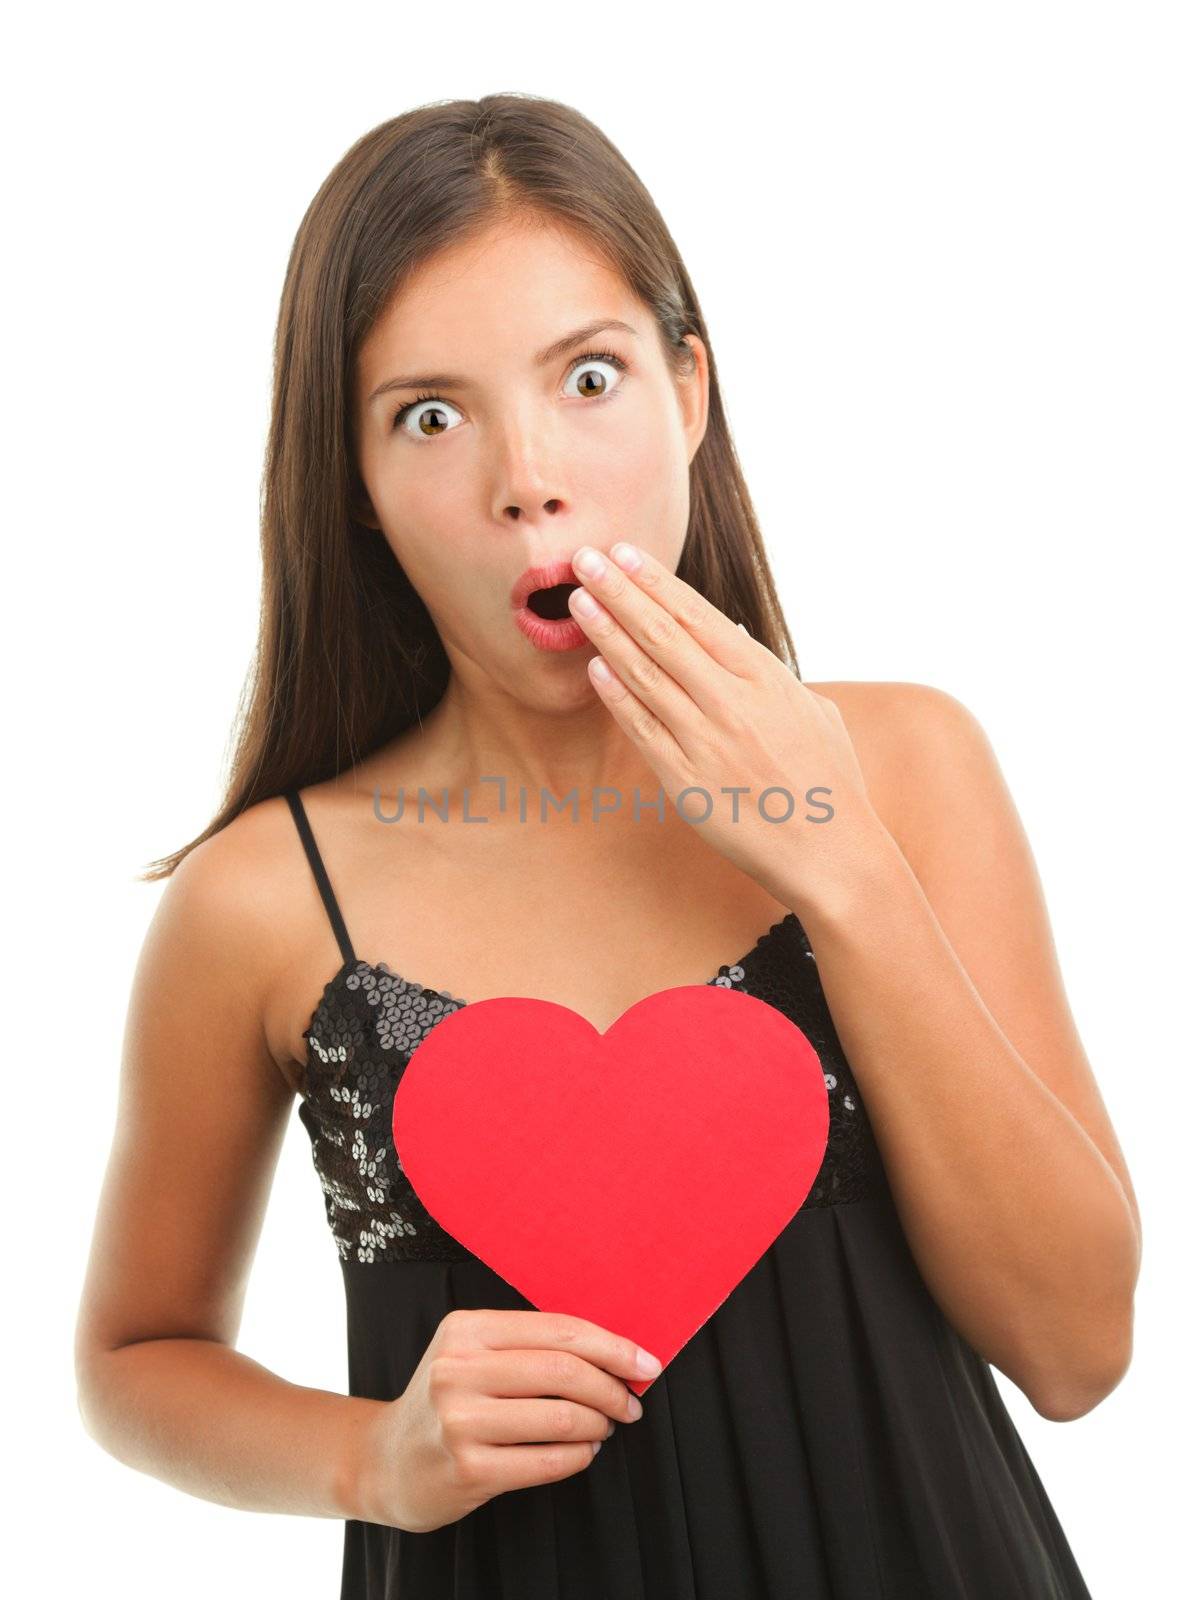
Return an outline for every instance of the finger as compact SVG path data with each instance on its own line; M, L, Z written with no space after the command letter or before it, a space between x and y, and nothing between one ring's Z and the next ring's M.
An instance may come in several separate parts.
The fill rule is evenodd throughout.
M615 709L623 705L626 716L636 716L638 706L625 703L622 687L672 735L681 747L690 743L706 718L700 706L661 662L645 652L623 627L605 608L592 601L597 610L591 615L585 608L587 597L582 589L575 589L569 597L568 605L618 681L605 680L602 670L590 667L594 684ZM642 719L643 737L657 737L657 733ZM689 642L688 649L699 649Z
M608 1438L615 1430L617 1422L600 1410L561 1398L519 1398L499 1400L484 1395L465 1426L474 1440L487 1444L554 1443Z
M482 1464L479 1473L481 1480L488 1483L488 1499L500 1493L560 1480L581 1472L593 1464L602 1440L587 1442L520 1444L477 1447Z
M653 711L626 687L619 675L615 674L601 655L588 661L589 677L620 727L644 755L650 765L657 768L663 760L674 768L688 761L687 750L671 729L655 715Z
M573 563L583 591L603 606L649 658L658 663L691 698L704 716L714 716L730 690L722 655L743 663L742 670L748 677L749 641L739 637L734 625L690 587L648 555L634 574L627 573L601 555L602 571L590 577L576 559ZM580 590L574 590L568 600L573 614L589 632L587 619L580 607Z
M534 1310L503 1310L458 1308L442 1318L446 1333L456 1341L461 1338L468 1344L488 1349L529 1348L566 1349L624 1379L644 1379L657 1376L662 1369L660 1361L633 1341L590 1321L564 1313L550 1313ZM639 1357L645 1356L646 1365L639 1365Z
M639 1415L638 1405L631 1405L631 1393L624 1380L572 1352L532 1349L528 1350L481 1352L471 1358L465 1376L479 1391L498 1398L539 1398L556 1397L592 1408L623 1423Z
M617 560L613 562L637 587L640 592L655 601L678 621L719 665L746 678L752 677L758 664L760 647L743 625L736 625L702 594L646 550L618 541L609 552L610 558L625 548L633 550L639 559L635 567L627 569Z

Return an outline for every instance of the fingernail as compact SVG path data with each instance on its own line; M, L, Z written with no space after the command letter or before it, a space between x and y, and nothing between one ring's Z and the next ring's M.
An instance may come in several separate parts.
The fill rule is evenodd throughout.
M623 541L614 545L609 552L613 561L624 570L631 572L636 571L642 564L642 555L635 547Z
M636 1358L636 1365L639 1375L654 1377L662 1372L662 1364L657 1358L647 1351L639 1349Z
M643 1413L643 1408L641 1403L636 1395L630 1392L628 1398L628 1412L630 1420L637 1420Z
M598 1452L603 1441L598 1439L592 1441L592 1450L593 1456Z

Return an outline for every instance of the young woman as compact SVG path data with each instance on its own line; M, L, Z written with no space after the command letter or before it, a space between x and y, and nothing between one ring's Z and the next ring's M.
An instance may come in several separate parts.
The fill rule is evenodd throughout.
M262 639L225 805L203 834L147 874L170 876L136 970L116 1132L77 1329L80 1399L89 1432L128 1464L227 1505L346 1519L342 1597L674 1600L1081 1598L1087 1587L990 1372L999 1366L1047 1418L1080 1417L1117 1385L1128 1363L1141 1230L1131 1181L1065 1000L1035 866L984 732L952 694L909 683L802 683L723 411L712 347L690 280L660 215L629 165L592 123L555 101L502 95L415 109L361 138L323 183L297 234L282 299L264 503ZM483 998L525 995L570 1007L602 1031L647 995L705 981L767 1001L803 1030L818 1052L828 1088L829 1146L808 1197L779 1237L653 1382L627 1332L535 1307L427 1214L400 1168L391 1136L392 1099L413 1050L446 1015ZM278 1149L297 1096L348 1294L349 1394L298 1387L234 1350L243 1295Z

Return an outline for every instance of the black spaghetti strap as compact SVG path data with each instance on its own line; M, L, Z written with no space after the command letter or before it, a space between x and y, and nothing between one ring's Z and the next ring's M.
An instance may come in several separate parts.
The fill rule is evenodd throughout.
M355 960L356 956L305 810L298 791L293 789L285 792L287 800L343 958L348 963Z

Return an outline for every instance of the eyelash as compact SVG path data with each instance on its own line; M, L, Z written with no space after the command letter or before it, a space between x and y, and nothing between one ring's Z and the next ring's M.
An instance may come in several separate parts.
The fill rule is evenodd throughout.
M392 419L392 431L398 430L410 413L424 404L435 402L450 404L442 395L436 392L422 392L412 401L399 408ZM628 363L611 350L591 350L578 357L572 365L572 370L590 361L601 360L611 363L623 373L628 370ZM617 391L612 391L592 398L596 402L601 402L614 397Z

